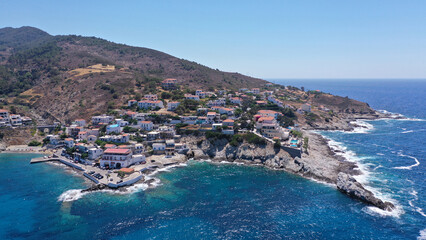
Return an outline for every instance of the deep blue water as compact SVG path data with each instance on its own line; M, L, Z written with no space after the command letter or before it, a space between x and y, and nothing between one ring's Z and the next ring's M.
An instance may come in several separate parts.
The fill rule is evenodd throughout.
M396 120L369 121L370 130L357 133L327 132L322 134L334 141L337 147L345 148L349 159L360 162L366 174L362 178L372 190L397 204L399 210L385 216L379 211L347 197L331 187L283 172L269 170L264 168L202 162L189 162L188 166L155 175L161 180L161 186L129 194L115 194L108 192L87 194L76 200L65 202L59 196L72 195L71 189L80 189L87 186L84 180L75 176L60 166L45 164L29 165L29 159L35 155L11 154L0 154L0 218L0 239L224 239L416 239L426 227L425 176L425 145L426 122L417 120L404 121ZM312 82L306 81L295 84L285 79L284 85L303 86L307 89L317 89L369 102L372 107L399 113L418 119L426 119L425 101L426 83L386 82L341 83L332 81Z

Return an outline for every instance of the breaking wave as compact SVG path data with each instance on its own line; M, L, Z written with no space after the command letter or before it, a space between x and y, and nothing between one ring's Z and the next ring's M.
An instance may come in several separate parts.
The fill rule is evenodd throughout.
M63 202L69 202L77 200L81 198L88 193L84 192L80 192L84 189L70 189L72 190L68 190L60 195L58 198L58 201Z
M394 167L394 169L401 169L410 170L414 167L416 167L420 165L420 164L419 160L415 157L407 155L401 154L403 153L398 153L398 156L410 158L416 161L415 162L415 163L411 165L407 166Z
M393 217L398 218L405 213L401 205L397 201L393 199L387 194L383 194L379 189L371 187L368 183L372 180L379 180L373 173L369 171L369 163L364 163L362 161L370 157L361 157L357 156L355 152L348 150L346 146L343 145L343 143L338 142L328 137L322 136L328 140L328 144L332 151L336 154L351 162L355 162L362 173L361 175L353 176L356 180L362 184L365 188L373 193L379 199L393 203L396 207L392 211L388 211L372 206L368 206L361 209L368 214L376 216L387 217ZM382 166L378 165L374 170Z

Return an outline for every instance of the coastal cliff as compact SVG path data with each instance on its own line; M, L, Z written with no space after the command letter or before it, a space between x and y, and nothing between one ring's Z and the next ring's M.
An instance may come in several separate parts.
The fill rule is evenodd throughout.
M215 162L227 161L226 162L242 163L250 165L263 165L269 168L277 170L282 170L299 175L306 178L316 180L334 185L341 192L351 197L384 210L391 211L394 207L393 203L383 201L375 196L353 177L362 173L356 164L336 155L327 144L327 140L318 134L307 131L303 133L309 137L309 147L300 157L292 158L288 152L281 148L274 147L274 144L268 142L263 145L249 143L245 141L236 146L232 146L226 139L211 141L202 137L184 137L183 139L191 150L188 155L196 160L209 159Z

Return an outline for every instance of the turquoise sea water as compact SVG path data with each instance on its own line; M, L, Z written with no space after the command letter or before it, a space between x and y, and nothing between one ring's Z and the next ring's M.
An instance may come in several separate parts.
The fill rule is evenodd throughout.
M411 90L407 94L400 84L383 86L379 83L361 84L357 87L341 85L337 86L332 82L313 83L311 88L332 92L368 101L373 108L402 113L414 119L408 121L390 120L371 121L366 124L370 130L355 133L327 132L322 134L333 140L334 147L346 150L346 156L354 161L359 161L366 174L361 179L374 191L397 204L399 210L387 215L349 198L329 186L283 172L269 170L265 168L203 162L189 162L187 166L156 174L162 183L155 188L136 191L131 194L118 194L110 192L91 193L82 196L74 195L72 189L81 189L87 186L85 181L60 166L45 164L28 165L32 154L0 154L0 218L0 239L299 239L419 239L426 226L425 179L425 135L426 127L424 107L409 101L425 102L426 84L402 85ZM374 99L369 91L377 87L379 93ZM394 105L381 104L387 96ZM69 197L75 201L64 201L64 196ZM306 82L302 86L308 88L310 83Z

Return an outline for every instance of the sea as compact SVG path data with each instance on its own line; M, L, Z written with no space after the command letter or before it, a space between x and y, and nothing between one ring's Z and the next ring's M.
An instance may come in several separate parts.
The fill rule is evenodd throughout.
M387 239L426 239L426 81L416 80L279 80L275 79L271 82L326 92L367 102L374 108L392 113L396 116L404 115L405 119L386 119L371 121L357 121L360 127L351 132L334 131L320 133L330 140L330 145L350 161L357 162L364 174L356 178L382 199L393 202L397 207L393 212L382 211L374 207L368 206L341 193L332 186L280 171L271 170L258 166L249 166L203 161L189 161L185 166L165 169L151 176L156 180L153 188L140 183L125 192L107 191L83 194L78 191L88 187L88 182L63 166L56 164L29 164L30 159L38 155L4 153L0 154L0 239L118 239L122 240L135 239Z

